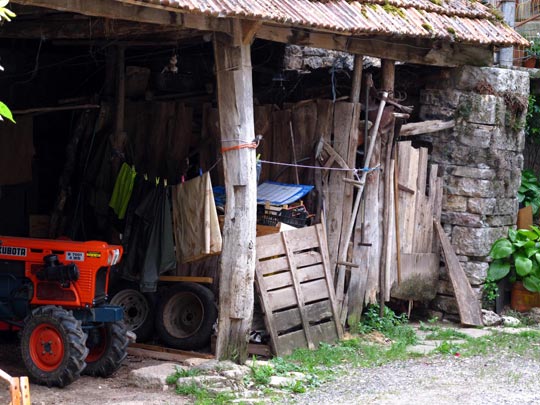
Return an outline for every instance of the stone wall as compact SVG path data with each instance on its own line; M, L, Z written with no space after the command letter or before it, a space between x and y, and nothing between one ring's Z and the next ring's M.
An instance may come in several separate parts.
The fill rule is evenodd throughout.
M450 237L457 255L479 299L489 264L488 254L492 243L498 238L506 235L508 228L515 225L518 207L516 195L520 183L523 158L525 112L522 107L529 93L529 78L527 72L495 68L481 68L466 67L453 70L450 79L432 84L422 91L420 115L423 120L438 119L456 119L456 126L453 130L443 131L432 136L433 148L430 160L439 165L440 174L444 175L444 193L442 215L442 222L445 230ZM432 306L450 319L457 318L457 307L446 269L441 267L439 293Z

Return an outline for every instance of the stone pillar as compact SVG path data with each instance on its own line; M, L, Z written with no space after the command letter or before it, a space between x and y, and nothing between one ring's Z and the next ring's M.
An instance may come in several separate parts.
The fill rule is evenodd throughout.
M433 119L456 120L456 128L432 135L433 149L430 159L433 163L437 163L444 178L444 192L442 212L442 222L473 288L481 300L481 292L489 264L488 251L495 240L506 235L509 227L515 226L518 211L517 192L520 184L523 162L524 128L529 85L529 73L497 68L477 68L468 66L454 70L447 81L436 83L422 91L420 115L423 120ZM439 293L433 304L435 309L442 312L450 319L457 317L457 308L448 274L443 266L440 275Z

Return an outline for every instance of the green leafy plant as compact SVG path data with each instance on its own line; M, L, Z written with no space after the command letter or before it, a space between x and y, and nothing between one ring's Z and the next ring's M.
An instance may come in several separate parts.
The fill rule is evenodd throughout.
M485 281L482 293L482 300L484 308L487 309L494 306L496 300L499 295L499 291L497 283L491 278L487 277Z
M531 45L527 48L525 50L526 55L530 57L539 57L540 55L540 37L537 33L537 38L530 41Z
M176 384L179 378L189 377L193 377L197 376L201 374L201 370L192 368L190 369L185 369L177 367L176 366L176 371L171 375L170 375L166 378L166 382L169 386L170 385Z
M534 173L530 170L522 170L522 179L521 184L518 190L518 201L525 206L532 206L533 215L535 216L538 215L540 207L540 183Z
M530 230L522 229L516 230L510 229L508 232L508 237L499 239L492 245L489 256L494 259L488 270L487 278L495 282L509 276L512 283L518 280L522 281L525 288L532 292L540 292L540 229L532 225Z
M525 132L527 137L531 140L536 143L540 143L540 101L533 95L529 95L529 99L527 112L526 119Z

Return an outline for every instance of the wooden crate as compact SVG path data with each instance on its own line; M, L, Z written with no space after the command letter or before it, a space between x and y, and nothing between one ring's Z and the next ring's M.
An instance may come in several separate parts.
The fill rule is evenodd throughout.
M329 262L326 238L323 227L319 225L258 237L257 246L256 285L264 315L265 323L271 338L272 349L276 355L282 356L290 353L296 348L316 348L319 342L333 342L342 337L343 332L338 313Z

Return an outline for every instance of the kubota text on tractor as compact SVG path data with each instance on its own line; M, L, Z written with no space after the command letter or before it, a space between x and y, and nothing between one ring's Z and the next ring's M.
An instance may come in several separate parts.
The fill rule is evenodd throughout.
M60 240L48 240L0 236L0 330L21 330L21 347L22 357L30 376L35 382L46 385L63 387L78 378L82 372L89 375L107 377L118 369L125 358L128 341L122 308L106 304L110 268L120 260L123 248L96 241L80 242Z

